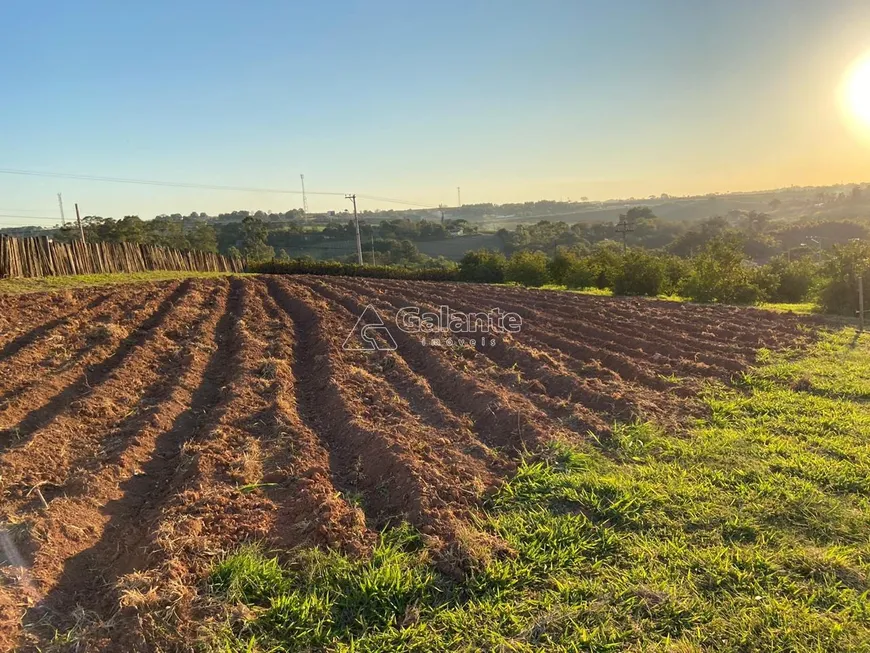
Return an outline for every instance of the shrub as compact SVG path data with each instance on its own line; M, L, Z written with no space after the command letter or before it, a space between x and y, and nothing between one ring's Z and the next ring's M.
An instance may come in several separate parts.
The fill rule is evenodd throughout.
M625 254L622 258L622 264L613 281L613 290L616 295L641 295L656 296L662 292L665 284L665 270L663 262L659 257L644 250L634 249Z
M607 246L600 246L595 248L589 258L589 264L595 275L594 285L600 289L613 288L616 278L620 272L622 267L622 255L618 250L613 247Z
M770 275L770 283L768 295L770 301L794 303L804 301L809 297L812 287L819 277L818 266L807 258L790 261L784 257L777 257L764 267L766 273Z
M521 251L513 254L507 264L504 277L506 281L518 283L525 286L534 287L539 287L549 282L548 257L542 252L535 252Z
M740 239L729 234L709 240L703 252L692 259L690 273L681 286L681 294L696 302L717 302L747 304L756 303L765 299L765 294L762 283L764 272L752 267L745 259Z
M671 254L660 254L664 275L664 279L661 292L668 295L677 293L685 279L689 276L691 269L691 265L689 261L681 257Z
M570 250L559 248L553 258L549 263L548 268L549 276L552 283L563 285L567 285L567 276L570 272L578 263L580 259L576 254Z
M309 274L411 280L442 281L458 281L458 270L455 266L447 267L414 268L408 267L380 265L375 266L344 263L333 261L316 261L312 259L293 259L286 261L275 260L264 262L255 262L248 265L248 272L271 274Z
M502 253L484 249L467 252L460 261L458 272L458 280L486 283L500 283L504 281L507 262Z
M564 275L564 283L568 288L575 289L580 289L592 287L596 285L598 278L598 272L592 263L591 259L587 257L585 258L579 258Z
M826 281L819 292L819 302L824 312L855 316L858 309L858 276L862 275L866 298L870 299L870 242L855 241L842 245L838 245L834 247L832 256L823 270Z

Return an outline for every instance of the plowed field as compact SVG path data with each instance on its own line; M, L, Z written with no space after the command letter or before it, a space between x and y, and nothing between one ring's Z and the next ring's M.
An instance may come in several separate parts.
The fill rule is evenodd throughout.
M185 281L0 298L0 545L0 648L46 644L56 633L77 629L89 649L133 649L147 608L188 615L199 582L217 555L245 541L258 540L280 549L314 544L364 556L380 528L406 520L423 533L441 571L459 578L482 550L500 546L475 530L471 517L479 500L513 470L518 454L554 440L607 439L612 423L641 417L674 426L701 410L695 394L707 380L728 381L755 361L759 348L781 349L807 337L807 319L761 311L484 286L351 279L244 277ZM395 312L406 305L436 311L441 304L462 312L499 308L523 319L520 333L497 335L496 345L456 347L422 345L420 337L395 328ZM398 345L394 351L345 350L343 344L367 305L375 307Z

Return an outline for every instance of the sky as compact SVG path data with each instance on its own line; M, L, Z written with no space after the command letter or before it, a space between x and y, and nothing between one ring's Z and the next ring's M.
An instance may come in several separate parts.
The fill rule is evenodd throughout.
M849 64L870 50L870 3L844 0L608 0L440 0L436 3L383 0L290 1L152 0L148 2L4 0L0 14L0 169L297 191L304 172L311 211L348 209L343 193L390 198L422 206L455 205L459 185L464 203L693 194L870 180L870 136L851 127L838 103L838 89ZM68 218L76 201L85 215L152 217L161 213L219 212L237 209L284 210L302 206L300 195L137 185L0 173L0 217L0 224L48 224L58 216L57 193L62 191ZM404 208L406 204L363 199L359 209Z

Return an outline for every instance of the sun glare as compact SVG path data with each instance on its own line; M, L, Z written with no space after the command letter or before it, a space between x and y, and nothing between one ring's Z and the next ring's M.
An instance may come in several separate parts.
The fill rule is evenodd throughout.
M845 75L842 97L844 108L856 125L866 132L870 131L870 52L852 64Z

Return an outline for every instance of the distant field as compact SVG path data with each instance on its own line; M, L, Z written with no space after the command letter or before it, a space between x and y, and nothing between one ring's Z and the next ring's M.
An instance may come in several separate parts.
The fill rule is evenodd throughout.
M422 241L414 243L422 253L432 257L443 256L449 260L459 261L466 252L483 248L501 250L502 242L495 234L478 234L474 235L462 236L436 241Z
M459 261L467 251L484 248L501 250L502 242L495 234L479 234L477 235L462 236L434 241L414 241L415 246L424 254L433 257L443 256L449 260ZM315 259L322 260L355 256L356 252L356 246L355 241L328 241L320 244L314 244L301 248L292 248L287 252L291 257L310 256ZM370 246L363 242L362 247L365 260L370 256Z

